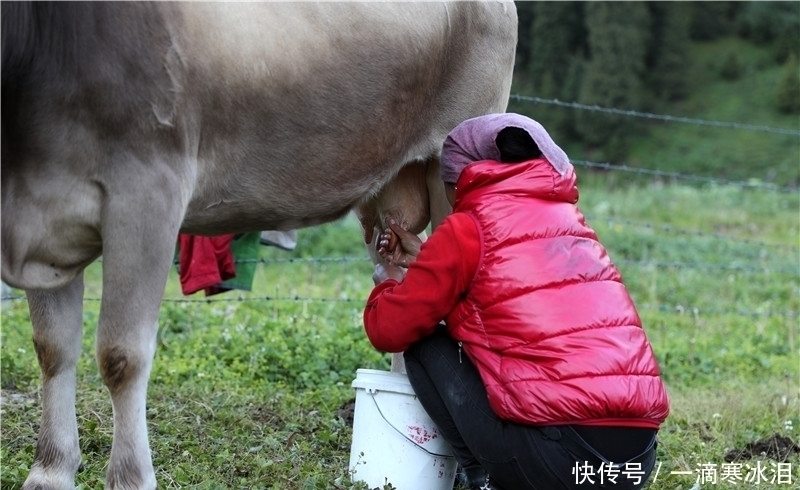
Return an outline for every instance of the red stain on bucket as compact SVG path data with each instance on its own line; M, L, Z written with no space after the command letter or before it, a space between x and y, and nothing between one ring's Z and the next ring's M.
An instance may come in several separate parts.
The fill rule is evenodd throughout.
M407 434L409 438L418 444L424 444L438 437L439 435L437 429L432 429L429 431L426 427L416 426L407 426Z

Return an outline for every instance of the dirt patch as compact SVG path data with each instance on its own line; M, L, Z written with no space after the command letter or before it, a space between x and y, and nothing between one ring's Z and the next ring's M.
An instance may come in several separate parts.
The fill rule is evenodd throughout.
M284 422L277 413L262 405L250 405L248 408L249 417L260 425L264 426L264 425L276 428L280 428L284 423Z
M695 423L690 427L697 431L699 438L704 442L710 442L715 440L713 435L713 431L709 423L705 422Z
M782 436L776 433L770 437L749 443L742 449L733 449L727 452L725 456L725 461L730 462L758 457L766 457L781 462L787 462L793 454L800 454L800 447L796 444L788 437Z
M344 403L336 412L336 415L344 420L349 427L353 427L354 420L355 398L354 398Z

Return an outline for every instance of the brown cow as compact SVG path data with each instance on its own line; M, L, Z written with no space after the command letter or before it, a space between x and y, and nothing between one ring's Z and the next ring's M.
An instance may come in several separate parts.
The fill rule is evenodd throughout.
M43 379L43 412L35 460L23 489L71 489L80 459L75 411L76 363L81 346L83 269L103 254L103 291L96 345L97 363L113 403L114 429L106 489L155 489L145 416L146 388L154 354L158 314L178 232L213 234L305 227L337 219L353 208L360 209L367 239L388 214L418 233L426 226L432 208L434 224L442 217L441 185L435 177L441 143L449 130L468 117L505 110L509 94L518 23L513 1L465 3L146 3L140 2L2 3L2 280L27 292L35 344Z

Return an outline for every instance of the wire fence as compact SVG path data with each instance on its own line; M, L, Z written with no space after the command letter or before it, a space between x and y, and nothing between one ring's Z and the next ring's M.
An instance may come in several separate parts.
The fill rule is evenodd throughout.
M622 164L615 164L608 162L595 162L583 160L571 160L573 165L601 170L625 172L659 178L667 180L683 181L708 184L713 184L727 186L732 186L745 189L752 189L765 190L782 193L790 193L799 191L796 187L788 186L779 186L774 184L757 181L738 181L705 176L664 171L655 169L633 167Z
M617 115L649 119L677 123L686 123L695 125L763 132L775 134L788 135L800 137L800 129L779 128L742 123L701 119L650 113L637 111L603 107L596 105L588 105L575 102L566 102L555 99L551 99L515 94L511 94L510 99L514 100L565 107L573 109Z
M265 303L269 302L318 303L335 303L363 305L367 299L361 298L312 296L296 295L246 295L239 294L234 296L195 298L165 298L163 302L178 304L191 304L195 305L223 303L243 303L250 302ZM797 318L800 313L793 310L784 310L767 308L761 309L738 309L697 307L689 305L675 304L657 304L643 303L636 306L640 309L694 316L703 315L727 315L749 317L785 317L789 319ZM102 298L96 297L86 297L84 302L100 302ZM20 301L26 299L22 297L10 297L5 299L12 301Z
M739 253L746 257L770 256L776 252L788 254L792 257L790 265L747 265L661 260L615 260L618 264L637 268L680 269L707 272L732 272L744 275L764 275L779 281L792 281L797 286L800 282L800 236L797 244L771 243L752 239L729 236L709 231L679 228L664 224L640 222L627 219L586 216L594 222L638 228L673 238L682 237L690 247L698 240L720 243L726 247L739 247ZM512 94L510 99L565 107L577 110L590 111L683 124L688 124L800 137L800 130L756 125L734 122L708 120L603 107L516 94ZM589 168L634 173L653 178L692 182L759 190L767 192L798 193L797 187L780 186L756 181L738 181L615 164L573 160L573 164ZM165 298L163 302L198 304L247 302L307 302L364 304L366 298L331 297L292 295L271 295L239 294L235 296L230 292L223 296L199 298ZM731 315L747 317L770 317L777 316L795 319L800 315L798 311L766 308L752 309L698 307L690 305L642 303L639 308L680 314ZM280 258L239 259L236 263L251 263L266 265L278 263L295 264L344 264L370 261L366 254L359 256L303 258L290 257ZM24 297L3 290L2 301L26 301ZM97 302L101 299L88 297L84 301ZM800 140L798 140L798 151L800 154Z

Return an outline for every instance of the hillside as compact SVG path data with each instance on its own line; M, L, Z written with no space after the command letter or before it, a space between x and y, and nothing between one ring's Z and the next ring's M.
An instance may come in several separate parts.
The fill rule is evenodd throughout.
M699 122L684 122L636 117L636 129L626 161L613 161L608 163L728 180L771 183L780 186L797 186L800 182L800 114L788 115L779 113L776 107L777 87L785 69L774 61L769 46L759 47L734 36L711 41L691 43L690 62L687 96L682 100L658 103L644 113L703 120ZM508 110L522 113L537 119L546 126L557 117L554 111L574 111L573 117L580 118L589 109L555 108L550 104L512 100ZM567 150L572 160L602 161L595 150L574 142L576 138L553 131L555 137ZM536 97L523 75L516 75L511 94ZM737 79L727 80L721 74L723 65L732 56L736 57L739 73ZM606 115L609 124L633 116ZM790 130L795 134L782 134L776 130ZM628 176L614 176L615 180L625 180ZM762 131L748 126L765 126ZM628 107L614 107L610 109L628 110Z

